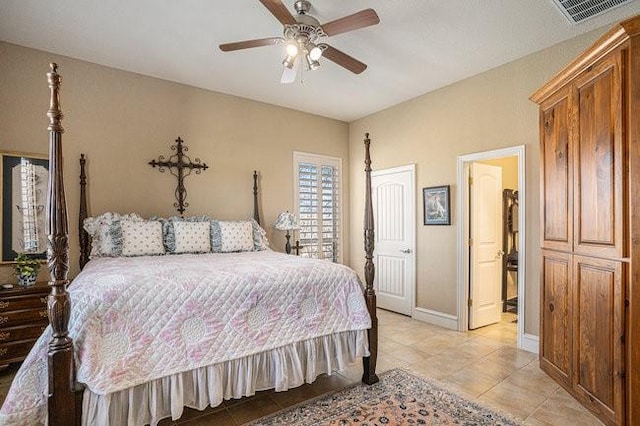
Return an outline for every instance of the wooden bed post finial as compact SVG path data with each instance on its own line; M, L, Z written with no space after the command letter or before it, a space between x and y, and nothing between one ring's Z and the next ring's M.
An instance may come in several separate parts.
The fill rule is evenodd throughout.
M57 131L63 134L64 130L61 123L63 116L60 107L59 94L59 90L61 82L61 76L57 73L58 65L55 63L49 63L50 71L47 75L48 82L50 90L50 100L49 109L47 113L50 123L48 127L48 131Z
M362 381L367 384L373 384L379 381L379 379L375 372L376 368L378 344L378 322L376 310L376 293L373 285L375 273L375 269L373 259L374 243L375 239L373 209L371 193L372 189L371 182L371 168L370 145L369 133L365 133L364 146L365 144L365 174L366 178L365 189L365 207L364 230L365 270L365 281L366 285L364 294L368 310L371 317L371 328L368 332L370 356L363 358L363 374Z
M50 425L75 425L80 419L75 388L75 376L73 343L68 334L68 326L70 315L70 300L67 292L69 261L68 222L63 177L62 140L63 129L61 123L63 115L60 109L59 90L61 79L57 71L57 65L52 63L47 77L50 90L50 101L47 115L49 119L49 179L46 210L47 256L50 279L48 283L51 289L48 299L48 315L52 330L52 338L48 347L48 420Z
M254 206L254 219L259 225L260 223L260 218L258 204L258 172L254 169L253 176L253 184Z

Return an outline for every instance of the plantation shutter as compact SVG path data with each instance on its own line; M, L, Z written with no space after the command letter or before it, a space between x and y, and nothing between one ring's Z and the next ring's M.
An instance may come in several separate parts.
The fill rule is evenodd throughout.
M296 167L296 187L297 209L299 217L299 237L300 243L304 248L300 251L300 256L327 259L338 263L340 256L340 159L300 153L295 153L294 160Z

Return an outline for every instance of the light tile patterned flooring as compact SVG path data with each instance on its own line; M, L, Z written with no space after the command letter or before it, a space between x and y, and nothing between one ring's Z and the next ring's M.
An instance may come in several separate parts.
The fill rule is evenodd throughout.
M404 367L425 376L437 379L470 398L500 410L524 421L526 425L536 426L563 425L581 426L602 424L539 369L537 355L516 349L516 325L511 322L513 316L505 313L501 323L465 333L461 333L431 325L400 315L379 309L380 341L378 367L379 373L397 367ZM225 401L221 406L203 411L188 410L178 423L193 426L199 425L236 426L266 415L327 392L337 390L359 381L363 372L359 362L336 374L319 377L315 383L282 393L267 391L239 400ZM15 372L15 367L0 373L0 401L4 399L8 385ZM176 424L168 420L160 423L164 425Z

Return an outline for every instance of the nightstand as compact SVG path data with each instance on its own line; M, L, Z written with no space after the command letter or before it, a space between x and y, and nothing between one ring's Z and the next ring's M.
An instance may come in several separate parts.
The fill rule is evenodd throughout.
M12 289L0 289L0 366L5 366L11 363L24 360L37 339L46 328L48 324L47 299L50 289L46 282L40 282L31 287L25 288L17 286Z

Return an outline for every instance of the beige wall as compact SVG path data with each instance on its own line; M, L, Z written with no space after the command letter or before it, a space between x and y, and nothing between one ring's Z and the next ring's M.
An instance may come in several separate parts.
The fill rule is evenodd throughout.
M261 201L263 222L275 249L284 247L284 235L270 228L280 210L293 210L293 177L292 154L293 150L330 155L343 158L345 262L349 262L349 173L348 124L288 109L182 85L0 42L0 97L3 107L0 116L0 149L46 154L48 145L45 114L48 106L48 91L45 74L50 61L58 61L63 79L61 98L66 132L63 137L66 185L71 237L73 273L77 268L77 229L79 153L87 153L91 213L98 214L108 210L123 212L135 211L145 216L175 214L173 207L176 179L168 173L160 173L146 162L170 153L170 146L179 135L187 142L190 156L200 158L211 167L202 174L186 178L189 206L186 215L208 214L221 219L240 219L252 216L252 172L255 168L261 172ZM0 281L12 280L10 267L0 268Z
M363 140L365 131L371 134L373 168L380 169L416 162L417 195L416 205L421 206L420 192L422 187L448 184L452 185L452 226L423 226L422 211L418 208L416 220L417 236L417 306L452 315L457 315L456 239L458 226L456 222L457 207L456 169L458 155L520 145L526 145L526 246L527 250L525 332L537 335L539 324L539 263L538 259L539 233L538 195L539 188L538 115L536 105L527 99L534 91L589 45L607 29L602 29L580 37L403 103L354 122L350 126L351 200L351 230L362 230L363 190ZM357 231L351 234L351 265L358 271L362 270L364 261L362 238Z

